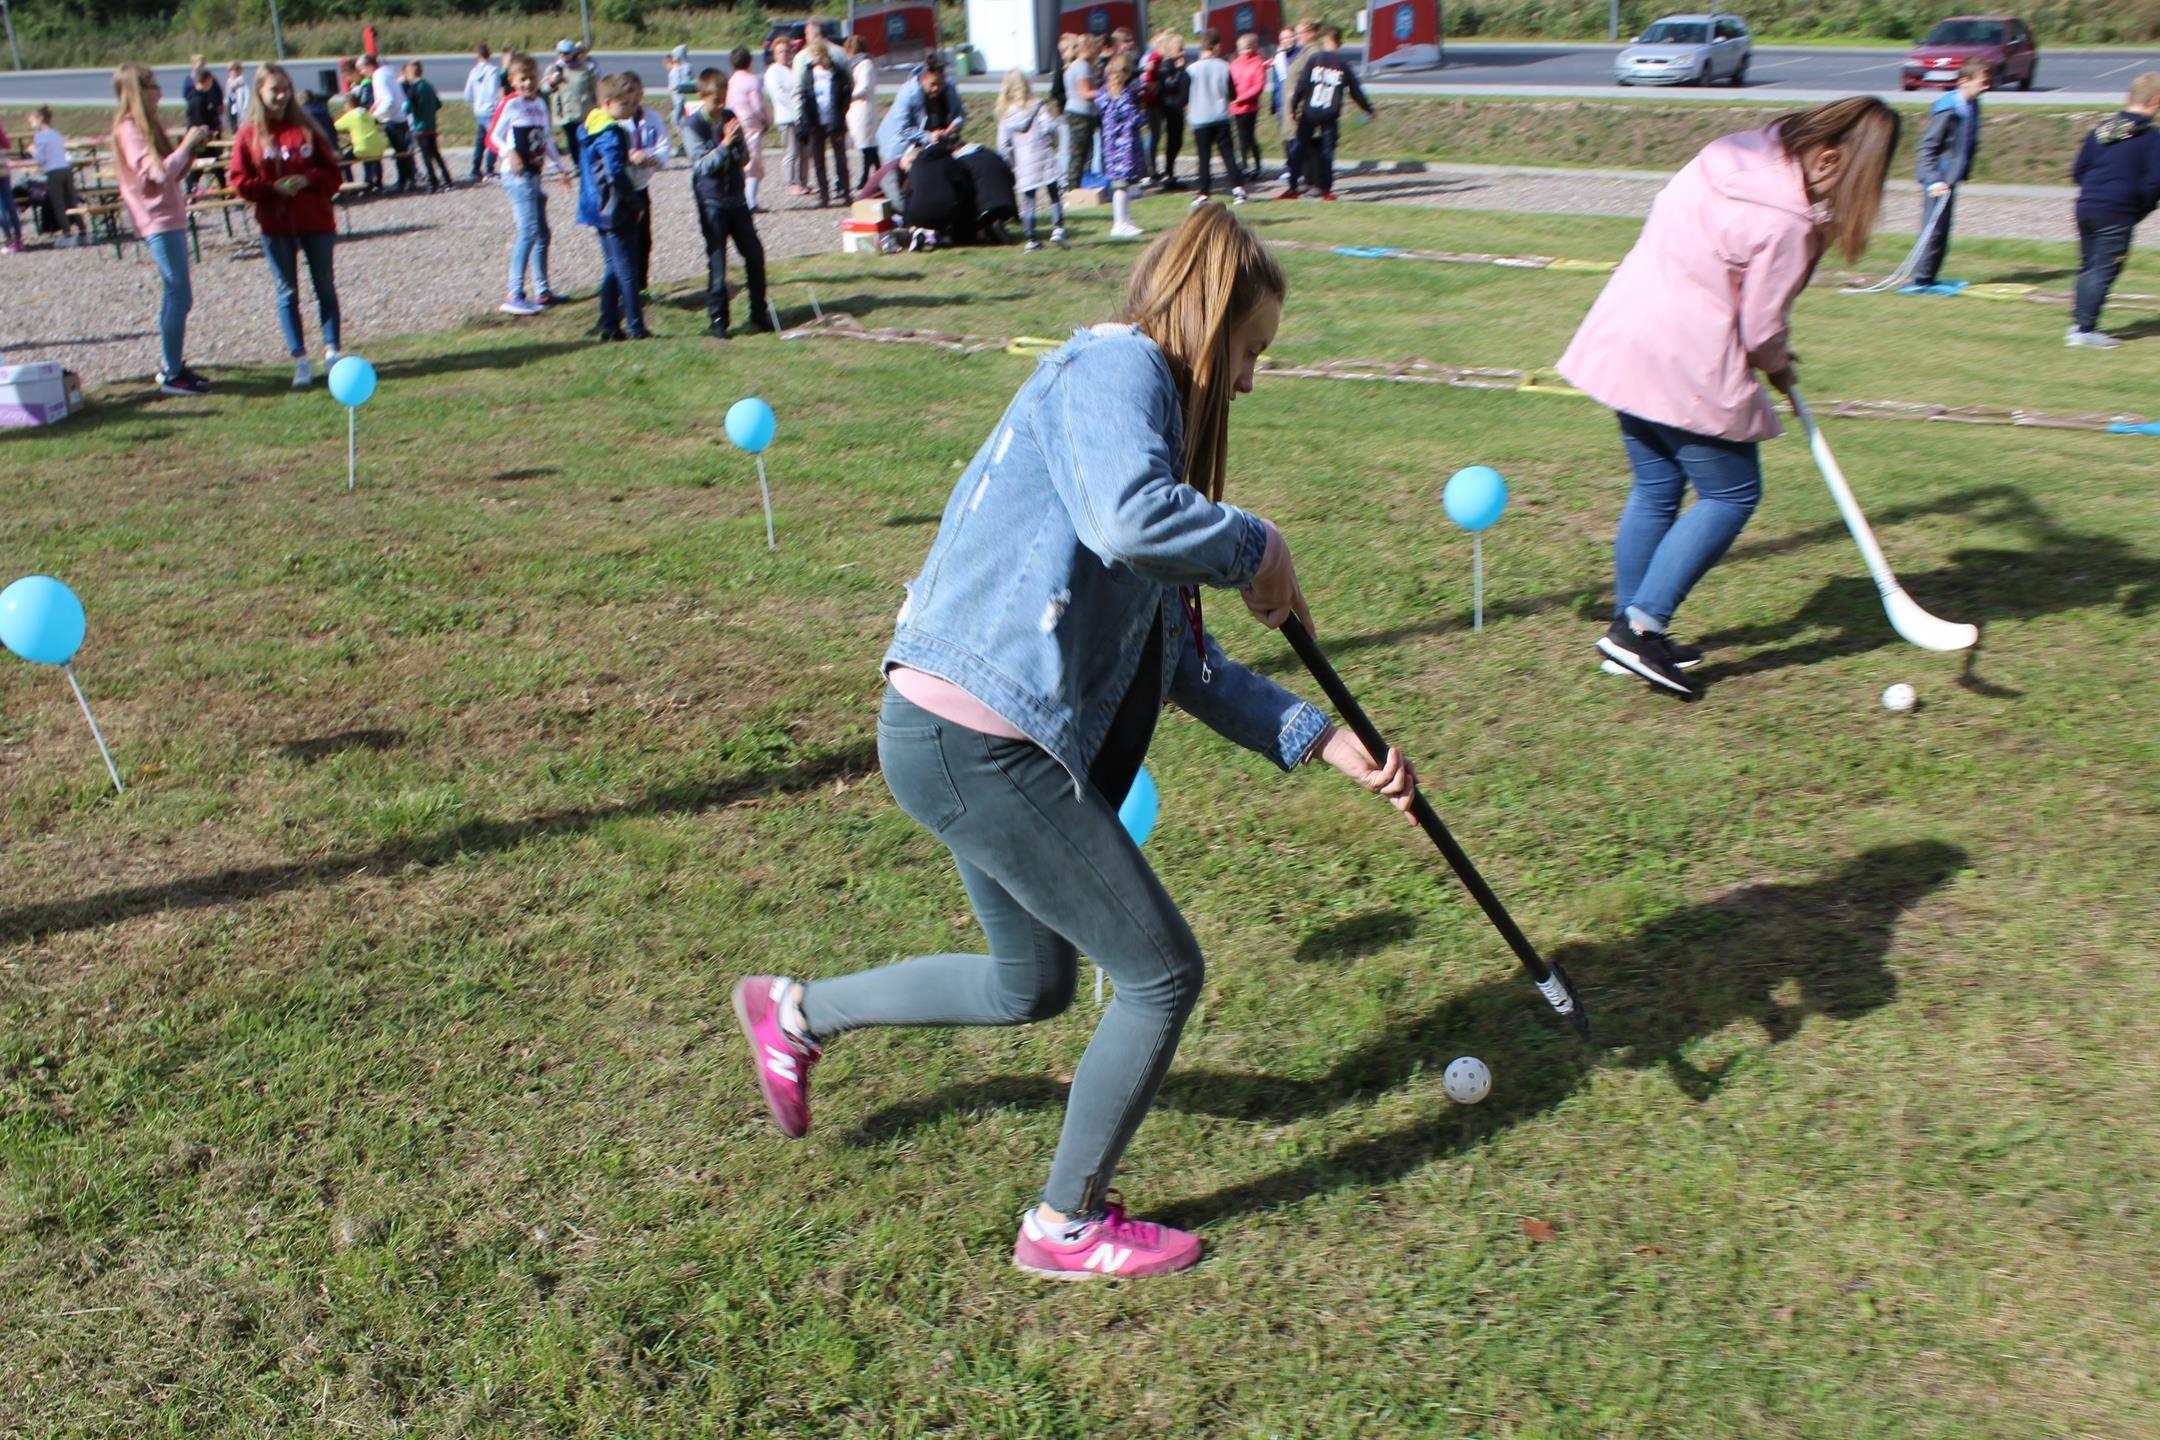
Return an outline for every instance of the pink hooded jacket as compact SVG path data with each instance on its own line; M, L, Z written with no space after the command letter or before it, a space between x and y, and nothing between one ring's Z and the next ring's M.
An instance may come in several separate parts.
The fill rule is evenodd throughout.
M1783 433L1755 371L1774 372L1788 364L1789 310L1819 260L1818 223L1799 164L1784 153L1774 126L1724 137L1705 147L1660 193L1638 240L1580 326L1557 368L1565 379L1608 407L1698 434L1751 442Z

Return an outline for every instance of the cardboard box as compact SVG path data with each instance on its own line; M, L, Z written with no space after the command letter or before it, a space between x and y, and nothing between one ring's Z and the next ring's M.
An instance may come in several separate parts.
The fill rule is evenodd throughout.
M880 218L875 222L851 217L841 223L841 237L843 253L865 252L874 254L880 252L880 237L898 228L889 218Z
M1095 208L1110 205L1112 192L1106 187L1077 187L1064 193L1063 202L1067 209Z
M891 221L889 201L881 198L870 200L858 200L851 205L848 219L872 224L887 223Z
M0 427L42 426L57 423L82 406L82 392L79 378L56 362L33 362L11 366L0 365Z

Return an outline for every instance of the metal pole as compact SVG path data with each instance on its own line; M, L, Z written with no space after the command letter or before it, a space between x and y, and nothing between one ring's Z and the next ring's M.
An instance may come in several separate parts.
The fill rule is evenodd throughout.
M593 43L593 36L591 24L589 0L580 0L581 25L584 45L587 51L591 50Z
M1620 15L1619 0L1610 0L1609 21L1609 40L1615 42L1619 40Z
M283 40L281 23L276 0L269 0L269 9L273 32L274 47L277 60L282 64L286 57L285 45Z
M4 21L8 44L14 68L19 71L24 68L12 24L12 15L8 0L0 0L0 21Z

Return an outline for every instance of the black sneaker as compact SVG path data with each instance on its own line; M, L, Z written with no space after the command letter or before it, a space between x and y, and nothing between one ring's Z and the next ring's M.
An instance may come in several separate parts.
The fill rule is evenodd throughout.
M627 338L632 341L642 341L654 338L652 332L642 326L629 328Z
M183 367L177 374L159 373L157 380L160 391L167 395L186 397L198 397L206 395L210 390L209 382L203 377Z
M1682 695L1693 693L1673 655L1666 637L1660 632L1634 630L1625 619L1616 619L1596 647L1602 654L1649 682Z
M605 343L625 341L628 337L621 329L614 330L602 330L598 337L601 342Z
M726 319L713 319L708 326L708 335L715 340L725 341L729 339L728 326Z

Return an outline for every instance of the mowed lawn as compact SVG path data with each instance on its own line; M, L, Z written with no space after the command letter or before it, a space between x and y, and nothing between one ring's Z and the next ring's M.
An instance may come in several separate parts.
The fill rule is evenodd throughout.
M115 386L62 429L0 440L5 568L67 578L90 611L77 669L130 786L116 798L60 674L0 661L0 1420L8 1435L852 1436L2147 1437L2160 1428L2160 1209L2152 627L2160 596L2160 440L2028 429L1841 420L1828 433L1914 596L1984 628L1978 657L1924 654L1897 640L1800 442L1768 445L1766 504L1680 623L1713 652L1693 706L1598 673L1593 656L1626 474L1611 417L1571 397L1278 379L1235 405L1231 496L1284 526L1326 646L1525 928L1585 989L1599 1046L1561 1029L1421 836L1329 772L1288 775L1170 716L1151 754L1165 806L1150 852L1210 956L1205 998L1122 1180L1136 1211L1202 1230L1205 1263L1170 1281L1043 1287L1007 1264L1015 1217L1041 1184L1095 1001L1033 1030L889 1031L844 1038L818 1073L818 1129L789 1144L763 1118L726 999L746 971L830 975L980 939L944 852L895 809L875 769L876 661L953 482L1031 362L835 340L707 342L696 300L672 296L651 345L590 344L591 306L384 345L348 495L339 407L273 369L227 373L202 403ZM1799 304L1796 341L1812 396L2160 414L2160 316L2117 315L2121 352L2065 351L2059 306L1814 293ZM1277 356L1549 366L1602 278L1283 252L1293 285ZM1076 251L819 259L778 272L790 323L817 301L873 324L1047 336L1110 313L1134 255L1085 214ZM1341 206L1248 208L1272 239L1617 258L1632 223ZM1499 466L1515 500L1488 539L1485 631L1470 627L1470 543L1440 512L1444 477L1470 462ZM778 552L767 552L753 469L721 436L724 408L752 392L774 403ZM1949 274L2068 287L2065 250L1958 241ZM1218 594L1208 612L1227 649L1312 694L1287 647ZM1439 1073L1459 1053L1494 1067L1490 1101L1452 1107ZM2160 263L2142 251L2121 288L2160 293ZM1916 713L1881 709L1891 682L1918 688Z

